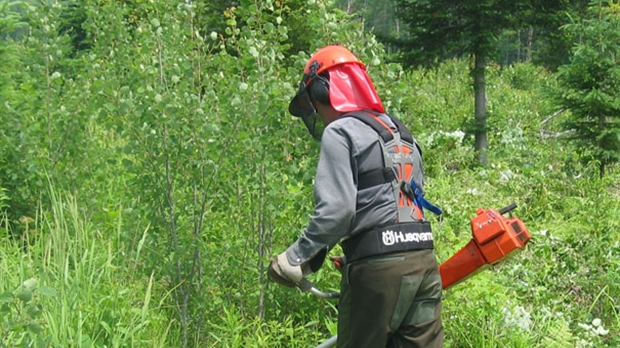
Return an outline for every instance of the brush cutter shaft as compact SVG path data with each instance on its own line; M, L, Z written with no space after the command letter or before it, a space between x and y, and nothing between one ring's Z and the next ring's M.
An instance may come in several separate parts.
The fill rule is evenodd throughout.
M329 292L331 293L324 292L318 289L313 287L309 291L313 293L315 295L319 297L330 299L335 299L340 297L340 294L336 292Z
M316 348L327 348L334 347L336 346L337 338L337 334L326 341L322 343L315 347Z
M336 299L340 297L340 293L336 292L324 292L315 287L314 284L309 281L305 278L303 278L298 285L298 286L302 291L306 292L310 292L318 297L329 299Z

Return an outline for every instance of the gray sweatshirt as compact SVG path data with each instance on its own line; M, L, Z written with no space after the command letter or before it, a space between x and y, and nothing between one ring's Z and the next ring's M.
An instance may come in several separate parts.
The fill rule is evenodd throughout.
M304 229L300 237L287 249L286 253L289 263L295 266L307 263L316 256L322 257L339 242L357 234L370 230L374 227L396 223L398 218L398 208L392 185L388 183L371 187L358 191L358 174L371 169L384 167L379 135L372 128L361 121L351 117L342 117L330 123L326 128L322 136L320 154L314 189L315 209L308 226ZM418 160L415 176L419 186L423 185L421 156L418 152ZM397 131L396 127L386 115L381 115L380 119Z

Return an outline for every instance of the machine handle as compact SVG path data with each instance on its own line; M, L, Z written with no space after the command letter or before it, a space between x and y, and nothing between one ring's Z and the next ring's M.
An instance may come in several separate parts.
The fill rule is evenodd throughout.
M499 210L499 213L503 215L510 212L517 207L516 203L513 203Z

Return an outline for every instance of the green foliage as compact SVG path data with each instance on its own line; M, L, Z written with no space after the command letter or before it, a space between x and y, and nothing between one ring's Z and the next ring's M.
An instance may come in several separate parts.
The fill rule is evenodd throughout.
M7 72L2 81L10 81L3 85L0 118L3 124L1 141L0 172L3 179L2 186L8 190L9 201L7 210L15 235L25 233L18 222L22 218L33 218L39 197L46 194L46 175L62 186L84 185L95 176L91 168L102 168L107 159L102 151L92 152L91 143L96 143L100 135L92 136L92 116L86 106L87 102L78 66L81 61L68 57L72 51L69 37L59 32L59 26L64 10L62 2L56 2L51 6L20 6L16 1L13 8L18 8L23 25L28 25L28 31L20 34L20 40L1 41L10 45Z
M69 54L69 56L79 54L90 48L92 44L89 40L86 32L82 26L87 18L86 8L79 3L81 2L73 0L75 1L67 1L61 2L63 9L58 19L58 32L62 35L67 35L70 39L71 45L73 49Z
M397 59L407 67L435 67L441 62L454 57L472 58L471 79L474 92L474 116L466 131L475 135L474 146L479 162L483 165L487 165L488 136L486 94L486 71L488 63L492 60L497 46L497 37L505 30L517 27L523 18L527 18L531 7L536 5L528 2L490 1L454 2L448 1L397 1L397 15L406 25L407 37L388 38L384 40L398 47Z
M464 2L448 4L459 9L449 16L455 18L440 30L454 30L457 35L464 30L469 30L476 25L480 28L487 28L497 22L479 21L469 24L461 19L477 12L469 10L474 6L480 5L485 8L494 8L490 11L485 11L477 17L492 16L505 12L509 18L508 22L512 24L501 31L495 33L495 43L490 58L503 66L531 61L554 71L561 65L568 62L571 43L570 36L558 29L571 18L578 18L585 14L588 2L575 0L560 0L541 3L525 3L513 8L514 3L490 2L471 4ZM377 2L346 0L335 0L335 4L338 8L363 20L367 31L374 33L384 42L389 53L397 53L403 46L399 43L410 41L414 45L421 45L408 29L412 23L415 28L416 19L409 20L407 14L402 13L403 9L417 6L419 11L416 15L420 18L442 20L447 18L446 13L453 11L442 4L432 9L437 11L425 10L432 7L428 1L407 1L389 0ZM460 53L452 49L455 44L451 42L439 59L459 57ZM422 34L414 29L413 33L423 36L437 34L436 30L423 31L429 25L422 25ZM471 37L465 34L464 40L457 39L459 43L468 41ZM398 5L406 5L399 9Z
M16 72L20 70L19 44L14 41L10 35L20 28L25 26L25 22L19 12L18 7L23 4L18 2L0 1L0 59L3 63L0 66L0 101L8 101L20 95L17 92L16 81L19 76ZM8 172L13 165L14 159L11 154L15 152L15 147L9 135L11 131L4 127L0 129L0 151L2 155L0 158L0 186L2 189L2 211L9 207L11 197L7 190L15 184L15 176L11 177ZM0 105L0 118L3 124L7 124L9 116L3 115L10 115L10 108L8 103L2 102Z
M620 53L620 11L617 3L611 2L594 2L591 7L592 18L581 21L565 26L565 30L569 31L579 40L575 45L570 64L560 67L558 77L558 89L553 91L559 107L570 110L572 117L563 127L571 133L569 137L576 142L591 156L591 161L599 162L600 176L604 176L607 166L620 161L620 61L618 57Z
M37 289L37 282L33 277L21 283L23 284L14 291L6 291L0 295L0 311L2 315L0 322L1 329L0 334L0 343L2 346L21 347L46 347L41 334L43 330L44 320L42 317L42 307L39 302L35 297L39 292L44 295L49 295L55 291L50 288Z
M145 241L145 252L150 263L145 268L155 267L158 274L167 278L173 289L171 298L176 309L184 345L205 339L211 319L205 314L225 308L240 308L261 318L270 318L274 309L267 306L268 295L263 266L271 255L274 241L283 241L277 248L283 248L301 228L300 212L311 209L309 205L313 163L305 150L316 149L316 145L306 139L301 126L284 113L302 69L286 70L285 55L288 32L281 19L290 9L266 2L249 2L227 10L225 33L211 32L206 36L198 29L194 4L174 5L160 2L142 8L141 15L132 19L132 26L125 25L127 8L118 4L91 4L85 26L97 43L86 58L92 63L83 74L90 77L85 100L97 120L96 129L117 139L111 146L123 148L121 158L127 176L134 179L129 191L136 201L138 215L150 221L153 232ZM316 15L306 17L316 34L308 33L316 47L332 42L360 42L361 30L350 32L334 32L320 41L316 38L348 20L342 13L330 13L323 1L313 4ZM377 54L376 40L374 46L366 46L361 54ZM208 255L216 255L227 263L209 262ZM293 65L304 66L306 57L301 56ZM205 292L217 300L207 302L203 300ZM231 239L230 232L245 238Z

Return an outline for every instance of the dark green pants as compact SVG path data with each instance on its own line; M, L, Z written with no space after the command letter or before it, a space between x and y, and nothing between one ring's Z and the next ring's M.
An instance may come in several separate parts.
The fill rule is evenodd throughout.
M369 258L350 263L343 273L338 319L338 348L438 348L443 347L443 328L441 320L441 295L442 287L437 262L432 250L420 250Z

